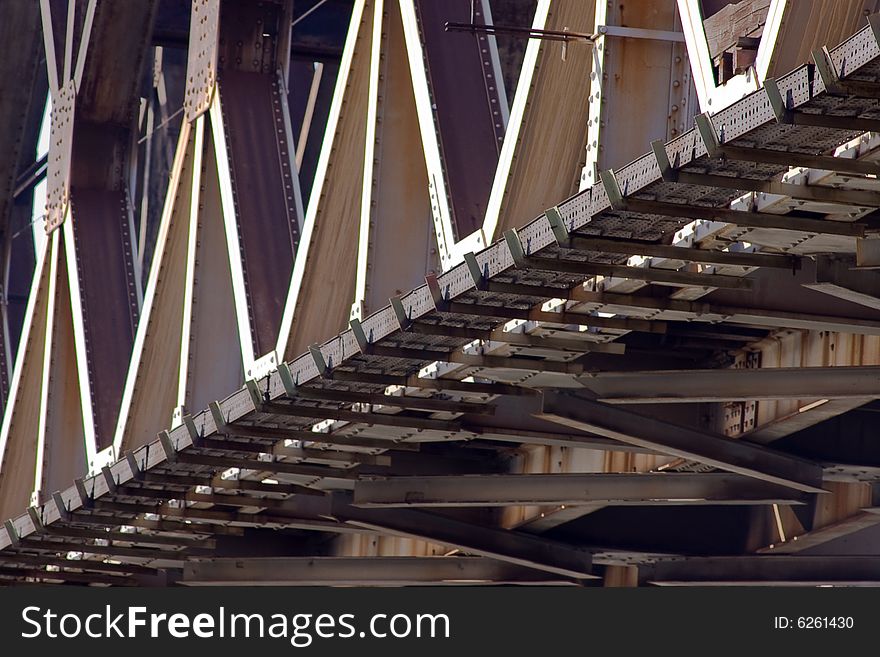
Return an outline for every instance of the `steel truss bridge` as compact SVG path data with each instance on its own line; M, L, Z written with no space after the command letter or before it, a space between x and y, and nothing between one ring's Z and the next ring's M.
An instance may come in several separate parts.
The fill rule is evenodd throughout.
M0 41L10 44L0 66L0 254L3 264L0 469L0 581L102 585L551 583L560 585L873 584L880 582L880 451L876 438L880 374L880 7L870 1L770 1L400 0L7 0L0 5ZM447 21L471 26L446 32Z

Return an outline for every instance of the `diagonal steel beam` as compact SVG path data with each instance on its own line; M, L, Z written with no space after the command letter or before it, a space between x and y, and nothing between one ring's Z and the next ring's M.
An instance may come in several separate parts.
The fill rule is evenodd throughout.
M727 439L688 427L671 423L572 394L544 392L543 411L537 417L561 424L656 450L674 456L698 461L725 470L810 493L822 493L822 470L819 464L742 441Z
M334 497L334 516L347 523L386 534L416 538L457 548L462 551L560 575L581 579L593 578L590 552L561 543L542 539L516 532L488 527L426 512L402 509L392 510L363 509L352 506L350 495L338 492Z

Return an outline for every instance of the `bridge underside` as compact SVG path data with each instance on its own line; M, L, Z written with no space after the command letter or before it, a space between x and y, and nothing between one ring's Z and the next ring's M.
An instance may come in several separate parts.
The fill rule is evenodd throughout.
M96 585L371 585L548 584L598 586L741 584L880 584L880 452L875 444L880 395L880 18L871 2L835 3L835 23L821 20L830 3L785 1L726 3L625 0L614 7L577 0L331 0L327 1L145 0L117 5L85 0L4 3L0 31L23 46L1 65L0 126L0 241L3 257L0 584L39 582ZM51 106L45 156L38 147L46 94ZM445 22L472 23L464 32L444 31Z

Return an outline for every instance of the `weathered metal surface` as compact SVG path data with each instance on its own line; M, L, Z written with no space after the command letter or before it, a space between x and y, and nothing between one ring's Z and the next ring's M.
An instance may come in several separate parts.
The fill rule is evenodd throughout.
M286 293L292 271L294 254L299 241L299 222L295 190L290 155L292 147L280 111L280 94L276 75L223 71L218 92L222 99L224 128L227 138L227 157L231 178L240 251L247 291L255 354L263 355L275 348Z
M192 0L192 15L190 23L186 89L184 103L186 119L191 123L197 117L206 112L210 105L217 77L220 8L221 0Z
M10 385L10 392L0 433L0 469L4 473L0 480L0 517L10 517L19 509L30 504L30 493L33 489L33 476L36 464L38 439L35 429L39 424L41 412L41 383L46 358L45 345L47 324L50 270L49 249L44 247L38 257L15 368Z
M131 237L128 231L128 212L124 193L107 193L81 190L71 202L73 230L65 235L66 239L74 238L74 245L67 245L68 268L77 268L78 295L74 297L74 312L81 317L83 329L79 354L88 354L88 384L90 389L96 437L100 448L111 445L123 387L127 363L130 357L139 310L138 298L133 272L134 268ZM91 257L95 252L104 254L102 258Z
M384 306L389 298L419 283L429 271L435 270L438 259L430 217L431 205L427 172L420 140L417 110L406 52L405 36L399 6L396 2L378 3L374 16L369 100L364 153L364 180L361 202L357 279L351 317L361 318Z
M555 203L576 191L578 171L583 165L588 131L593 129L589 114L600 101L594 97L600 84L591 78L595 59L590 43L572 42L566 46L566 57L562 58L562 43L534 39L528 41L516 94L513 98L507 136L502 146L483 226L487 241L497 239L508 229L521 225L523 219L536 216ZM592 32L595 11L594 2L567 1L540 2L534 24L535 28Z
M444 179L434 183L443 187L434 191L448 195L455 241L460 240L481 228L501 144L497 133L503 133L503 126L498 126L500 115L498 85L502 82L488 77L482 61L494 44L476 34L445 33L445 22L468 21L470 16L470 4L464 0L441 3L417 0L415 4L431 101L431 108L439 145Z
M166 382L175 380L181 368L181 350L168 345L182 345L183 322L187 283L187 259L192 227L190 221L194 179L199 180L196 171L195 136L187 123L181 131L180 145L171 173L165 209L157 238L155 264L151 269L141 317L137 328L130 365L126 377L113 446L119 454L154 440L156 418L169 419L178 403L178 390Z
M449 507L535 505L595 505L780 504L798 503L803 498L782 487L770 485L762 489L747 478L719 473L624 474L620 473L594 473L590 474L531 474L410 477L360 481L355 484L354 506L383 508L404 507Z
M64 221L68 208L70 193L70 175L73 140L75 101L76 92L74 81L69 81L60 90L54 100L51 116L50 153L48 161L46 215L45 225L47 233L51 233Z
M352 15L350 34L343 57L327 125L327 131L311 194L300 245L297 254L278 341L277 352L285 358L298 354L323 336L344 326L349 319L356 280L356 251L358 228L358 212L361 206L363 171L362 146L366 128L366 93L368 89L373 8L372 3L358 2ZM334 294L329 303L313 304L310 300L320 297L324 289L334 289Z
M64 488L73 479L83 476L88 472L94 453L89 447L91 440L87 439L83 408L93 409L92 401L83 391L77 366L77 349L74 322L74 306L68 274L68 264L63 242L65 238L61 233L56 233L52 240L48 290L49 294L46 323L45 353L52 355L43 362L40 400L41 404L37 435L36 463L31 504L47 502L52 492ZM104 392L112 395L117 391L111 387Z
M188 586L249 585L258 582L262 584L322 586L345 585L374 586L439 585L493 582L514 584L523 583L565 584L570 580L480 557L374 557L303 557L254 559L243 562L239 560L199 560L187 564L183 583Z

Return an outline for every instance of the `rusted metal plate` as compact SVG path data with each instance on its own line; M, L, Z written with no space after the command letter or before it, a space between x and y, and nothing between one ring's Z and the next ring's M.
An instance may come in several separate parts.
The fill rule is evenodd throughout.
M54 101L51 117L50 142L47 177L47 193L45 229L48 234L54 231L64 220L70 196L70 176L76 91L74 82L70 80L60 90Z
M96 3L93 17L77 15L82 24L74 33L73 51L75 62L71 64L71 74L77 85L78 96L77 119L102 124L114 124L128 127L137 116L136 106L141 93L143 64L150 51L151 27L159 0L138 0L134 2L117 3L100 2ZM80 42L87 47L87 53L79 54ZM86 2L76 2L84 9Z
M192 7L188 62L184 104L186 120L191 122L209 108L217 76L217 67L220 9L220 0L192 0Z

